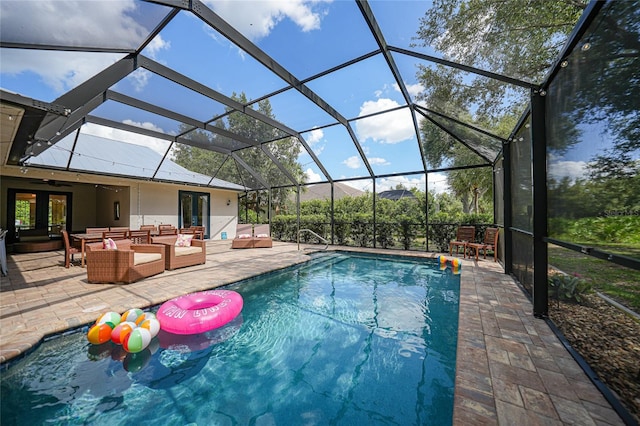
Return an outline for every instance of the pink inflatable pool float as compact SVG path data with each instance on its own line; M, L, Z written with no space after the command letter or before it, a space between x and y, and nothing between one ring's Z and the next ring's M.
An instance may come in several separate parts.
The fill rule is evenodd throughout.
M243 305L243 299L239 293L229 290L208 290L178 297L170 300L161 305L156 315L162 330L176 334L194 334L203 333L220 327L231 321L241 312Z

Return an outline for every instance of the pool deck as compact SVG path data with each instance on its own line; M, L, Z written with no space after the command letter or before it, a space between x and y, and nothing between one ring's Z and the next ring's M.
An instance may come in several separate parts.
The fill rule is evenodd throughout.
M510 276L505 275L501 265L490 260L467 260L462 261L461 289L454 414L454 425L562 425L569 424L592 425L620 425L624 423L574 360L545 322L533 317L531 302ZM9 275L0 279L0 363L31 351L44 336L79 327L94 321L100 313L111 310L121 312L134 307L145 308L156 305L179 295L220 286L259 274L284 268L308 260L309 251L299 250L297 244L275 242L272 249L231 250L231 241L208 241L206 264L163 273L129 285L89 284L86 279L86 270L77 265L65 270L63 251L8 255ZM433 253L407 252L392 250L358 249L349 247L343 249L424 257L436 257Z

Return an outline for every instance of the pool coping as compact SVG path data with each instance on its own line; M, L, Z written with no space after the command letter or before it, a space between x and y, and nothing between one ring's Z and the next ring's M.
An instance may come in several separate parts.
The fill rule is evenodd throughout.
M620 424L625 424L583 371L544 320L533 317L531 303L512 277L505 275L501 265L490 260L462 259L453 424ZM67 269L62 266L63 251L53 252L48 256L23 254L9 256L9 276L0 278L0 361L4 367L28 353L49 336L89 324L103 311L110 310L121 312L134 307L145 308L157 305L173 297L190 292L219 287L264 273L276 271L309 260L308 254L322 246L305 245L298 251L297 244L276 242L271 249L231 250L229 241L207 241L207 264L163 273L130 285L90 284L86 281L86 270L77 266ZM436 258L438 253L331 246L327 251L344 251L376 253L417 258Z

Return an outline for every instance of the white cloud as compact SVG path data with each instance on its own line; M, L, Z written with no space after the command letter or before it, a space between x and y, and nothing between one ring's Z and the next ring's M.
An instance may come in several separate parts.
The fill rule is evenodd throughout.
M424 86L418 83L414 84L405 84L405 85L410 96L415 99L415 97L424 91ZM399 92L401 91L398 84L394 82L394 89Z
M558 181L566 177L572 182L579 178L583 178L585 175L585 171L587 163L583 161L555 161L550 158L548 166L548 176Z
M17 75L22 73L31 72L39 76L41 80L59 95L77 86L120 59L124 55L75 52L64 52L12 49L1 49L0 61L2 74Z
M78 0L73 1L40 0L38 1L6 1L1 3L0 24L2 40L16 39L14 34L23 34L25 41L35 44L132 48L138 47L150 31L138 23L131 15L136 11L138 3L132 0L103 2ZM64 52L10 49L2 49L2 73L15 74L32 71L57 93L63 93L75 87L124 56L125 54L101 53ZM149 45L154 53L168 45L159 36Z
M390 163L385 159L384 158L372 157L373 158L368 158L369 163L372 165L389 165Z
M149 79L152 77L152 73L147 70L143 68L138 68L127 77L137 92L142 91L148 83Z
M294 22L304 33L320 28L323 12L315 10L321 2L316 0L312 1L298 0L265 0L261 1L205 0L206 4L249 39L256 41L269 35L278 23L287 18Z
M372 180L370 179L359 179L361 180L345 181L341 181L341 184L342 183L356 189L363 191L372 191ZM345 176L341 176L340 179L342 179L346 178Z
M447 182L447 178L446 174L440 173L429 173L428 187L429 191L433 191L438 194L441 193L445 193L450 192L451 188L449 186Z
M361 162L360 157L356 156L352 156L342 162L344 164L348 167L352 169L357 169L361 167Z
M324 133L322 129L315 129L304 134L304 139L312 150L315 155L318 156L322 153L326 145L321 142L324 137ZM299 156L301 157L308 154L306 150L301 150Z
M109 127L102 126L92 123L87 123L82 128L82 133L133 144L145 146L150 148L162 155L166 153L170 143L168 141L148 136ZM130 120L125 120L124 124L134 125L140 127L164 133L164 130L150 123L137 123Z
M145 54L152 58L156 58L156 55L159 51L169 49L171 45L169 41L165 41L159 33L157 36L153 38L151 42L147 45L144 51Z
M39 1L2 2L0 15L3 39L6 39L5 35L24 33L29 42L41 44L66 45L112 46L133 48L138 46L150 32L131 16L138 7L134 0L108 1L100 1L70 0L66 1L50 0L37 0Z
M425 187L426 181L424 175L419 178L413 178L405 176L398 176L390 178L383 178L378 180L376 184L376 191L379 192L395 189L398 184L402 185L406 188L411 189L416 188L422 191L425 191Z
M310 168L309 168L305 171L306 181L306 182L310 183L322 181L322 178L320 174L316 173Z
M358 138L363 141L370 139L376 142L393 144L412 139L415 135L412 118L409 109L403 109L381 114L366 118L357 120L355 125ZM396 108L400 105L391 99L381 98L375 101L365 101L360 108L359 116L364 116L378 112Z
M324 133L322 129L314 129L307 134L305 139L310 146L320 141L324 137Z

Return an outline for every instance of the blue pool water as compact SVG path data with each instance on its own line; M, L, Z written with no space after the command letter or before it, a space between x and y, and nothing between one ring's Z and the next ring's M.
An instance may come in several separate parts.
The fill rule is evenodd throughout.
M143 353L132 355L113 343L95 346L88 343L84 332L69 334L44 342L37 350L1 373L1 424L188 425L369 425L452 424L460 278L448 269L441 272L436 262L338 253L317 258L304 265L227 286L241 293L245 301L241 315L224 327L202 335L176 336L162 332Z

